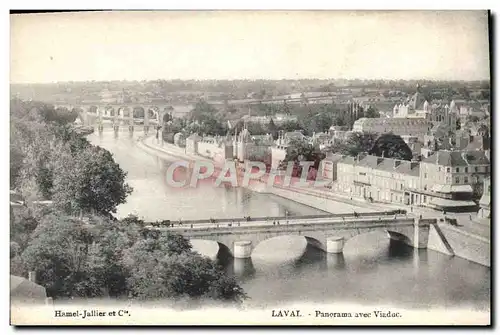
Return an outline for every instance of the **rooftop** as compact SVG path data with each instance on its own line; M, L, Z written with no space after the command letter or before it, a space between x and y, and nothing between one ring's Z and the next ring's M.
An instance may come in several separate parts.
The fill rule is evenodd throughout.
M453 151L441 150L437 152L432 154L428 157L422 160L423 162L446 166L457 166L480 165L486 165L491 164L489 160L486 156L485 152L477 150L475 151Z

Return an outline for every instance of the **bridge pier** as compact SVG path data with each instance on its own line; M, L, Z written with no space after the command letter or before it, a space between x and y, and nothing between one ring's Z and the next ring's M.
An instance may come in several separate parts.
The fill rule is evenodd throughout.
M422 219L416 218L414 224L414 229L413 244L412 246L417 249L423 249L427 248L429 235L430 225L431 222L436 222L436 219Z
M345 242L345 238L344 237L330 236L332 237L327 237L327 253L338 254L342 253Z
M245 258L250 258L253 249L252 242L250 241L235 241L233 245L233 254L234 258L244 259Z

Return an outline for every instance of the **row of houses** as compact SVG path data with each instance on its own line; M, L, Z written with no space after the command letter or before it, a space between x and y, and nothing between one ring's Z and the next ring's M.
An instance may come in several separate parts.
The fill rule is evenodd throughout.
M426 206L445 211L469 211L477 208L477 203L473 200L478 200L485 191L485 183L489 183L490 169L490 161L483 151L447 151L441 150L420 161L406 161L363 154L356 157L328 154L322 165L322 177L332 180L333 189L351 196L365 199L369 201L420 206Z

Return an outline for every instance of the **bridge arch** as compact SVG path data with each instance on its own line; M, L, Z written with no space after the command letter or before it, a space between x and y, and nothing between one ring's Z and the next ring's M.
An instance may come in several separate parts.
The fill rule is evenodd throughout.
M131 112L129 107L127 106L120 106L118 109L118 116L123 118L127 118L129 117Z
M411 244L413 239L408 236L406 234L388 229L389 230L386 230L389 237L392 240L401 242L405 244Z
M163 124L172 120L173 116L174 108L170 105L166 106L161 111L162 119L161 117L160 123Z
M77 113L77 119L79 119L80 120L82 124L84 124L86 120L86 117L84 109L80 107L75 107L71 109L71 113Z
M106 106L105 106L104 110L104 114L105 116L114 117L115 115L115 108L112 106L108 105Z
M99 110L98 106L94 105L91 105L88 109L88 113L94 114L98 114L98 110Z
M134 119L135 118L144 118L145 116L145 109L141 106L135 106L132 111Z
M154 105L150 106L149 106L147 110L149 118L159 120L159 117L160 109L158 106Z

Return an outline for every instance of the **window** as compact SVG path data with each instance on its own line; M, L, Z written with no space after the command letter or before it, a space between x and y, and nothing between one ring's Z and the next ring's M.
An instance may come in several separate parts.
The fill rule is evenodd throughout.
M446 171L449 173L450 172L450 168L448 167Z
M424 173L424 178L427 178L427 173Z
M403 190L403 184L400 184L400 189Z
M465 174L466 173L468 173L468 169L466 166L464 169Z
M441 166L439 166L438 171L441 172Z
M427 190L427 185L424 185L424 190Z
M485 172L488 173L489 172L489 168L487 165L485 168Z
M423 202L426 202L427 200L426 195L424 195L423 198Z
M464 177L464 183L468 183L468 177Z
M451 178L452 177L448 176L446 178L446 183L450 183L451 182Z
M460 182L460 177L456 177L455 179L455 183L459 184Z
M479 167L476 166L475 168L475 172L479 172Z
M460 170L457 166L456 171L457 173L461 171Z

